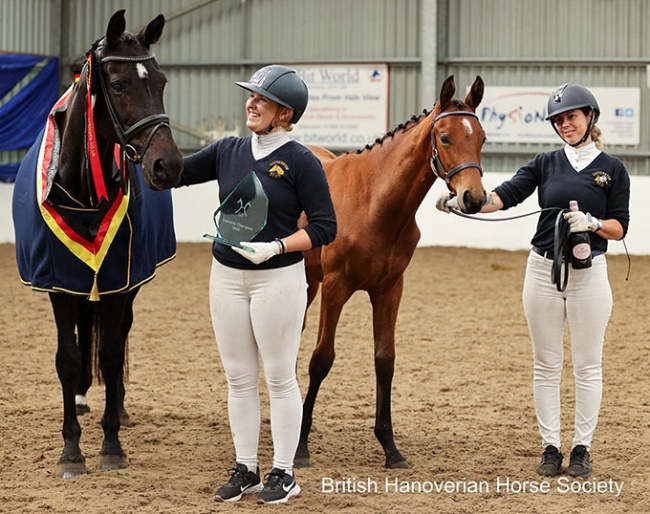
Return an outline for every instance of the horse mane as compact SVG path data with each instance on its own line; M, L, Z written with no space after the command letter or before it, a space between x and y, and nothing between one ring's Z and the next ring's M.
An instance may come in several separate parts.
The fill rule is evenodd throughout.
M418 115L413 115L405 122L401 123L391 130L387 132L381 137L376 139L373 143L365 145L365 147L354 151L347 151L344 153L349 154L353 152L356 154L360 154L365 151L370 150L377 145L381 145L387 138L395 136L398 132L404 131L413 125L419 123L422 119L427 117L432 111L425 109ZM457 99L453 99L451 102L453 106L460 110L466 109L466 105L461 101ZM435 103L434 108L435 110Z

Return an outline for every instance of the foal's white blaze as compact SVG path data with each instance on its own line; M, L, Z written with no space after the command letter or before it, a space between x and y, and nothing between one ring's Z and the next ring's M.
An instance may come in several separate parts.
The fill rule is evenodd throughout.
M467 135L472 135L473 131L472 127L469 121L465 118L463 118L462 121L463 127L464 125L466 132L469 134Z
M137 71L138 75L141 79L145 79L148 75L148 72L145 66L141 63L137 63L136 66Z

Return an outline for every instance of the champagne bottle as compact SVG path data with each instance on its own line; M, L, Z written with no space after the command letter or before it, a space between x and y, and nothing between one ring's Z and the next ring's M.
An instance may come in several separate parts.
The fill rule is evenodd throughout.
M569 243L571 255L571 264L574 269L582 269L591 267L592 263L590 236L588 232L577 232L569 234ZM571 211L578 211L579 209L577 201L573 200L568 204Z

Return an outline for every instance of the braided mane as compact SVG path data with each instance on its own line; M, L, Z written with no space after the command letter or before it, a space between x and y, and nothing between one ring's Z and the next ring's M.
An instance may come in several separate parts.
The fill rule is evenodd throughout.
M365 147L354 151L348 151L344 153L348 154L353 152L359 154L367 150L371 150L374 146L382 144L386 138L395 136L395 134L408 128L412 125L417 124L423 118L429 115L432 111L424 109L421 114L412 116L405 122L401 123L391 130L387 132L381 137L376 139L373 143L365 145ZM465 109L466 105L460 100L454 99L451 103L458 109Z

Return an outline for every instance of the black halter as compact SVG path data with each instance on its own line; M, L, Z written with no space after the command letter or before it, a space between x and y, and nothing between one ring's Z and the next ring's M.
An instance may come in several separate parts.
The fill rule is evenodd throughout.
M439 157L439 154L437 146L435 130L435 123L442 118L453 115L471 116L477 119L479 118L474 112L468 111L451 111L442 113L435 118L431 125L432 153L430 160L431 169L435 176L442 179L446 182L448 189L453 192L450 183L451 178L460 171L466 168L477 168L483 177L483 171L481 165L475 162L469 162L461 164L448 171L445 168Z
M154 54L149 53L145 55L128 57L124 56L109 56L96 60L98 67L97 72L95 76L100 84L103 96L115 130L119 142L122 147L127 158L133 162L137 163L141 162L156 131L162 127L170 128L168 115L162 114L157 114L149 116L137 122L126 130L124 130L117 116L111 103L101 69L102 65L107 62L130 62L137 63L146 61L154 58ZM153 128L139 153L129 142L136 134L153 125Z

